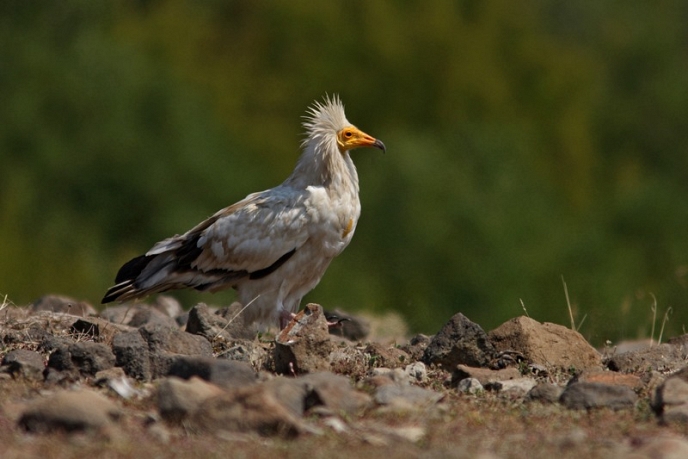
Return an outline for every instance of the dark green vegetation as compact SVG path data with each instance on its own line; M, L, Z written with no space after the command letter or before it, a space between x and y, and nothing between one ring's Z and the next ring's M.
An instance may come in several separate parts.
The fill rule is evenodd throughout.
M184 231L212 213L252 192L276 185L289 174L297 156L301 130L299 122L307 105L327 92L341 93L350 121L386 142L388 155L363 150L353 153L361 175L363 214L354 242L308 298L334 308L402 311L413 330L433 333L458 310L488 329L522 312L519 298L536 320L569 323L560 275L564 275L578 320L587 315L581 331L592 343L650 334L652 293L658 298L658 322L668 306L673 308L664 336L679 333L688 321L688 67L687 2L633 2L498 1L312 2L207 1L45 2L9 0L0 3L0 291L19 304L53 291L98 302L121 264L164 237ZM185 294L184 301L229 301L231 294L213 297Z

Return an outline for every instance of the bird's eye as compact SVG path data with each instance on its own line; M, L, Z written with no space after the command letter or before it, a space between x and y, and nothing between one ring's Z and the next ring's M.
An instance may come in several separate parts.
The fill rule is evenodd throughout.
M348 131L348 130L344 132L344 136L347 138L351 138L353 134L352 131Z

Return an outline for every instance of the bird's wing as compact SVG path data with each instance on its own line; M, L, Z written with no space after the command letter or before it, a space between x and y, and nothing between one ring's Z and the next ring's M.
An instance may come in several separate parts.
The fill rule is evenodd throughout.
M175 250L179 265L203 272L243 272L247 274L258 273L268 274L265 270L274 269L305 243L309 236L308 223L308 212L305 205L306 197L301 193L279 187L268 191L253 194L241 201L220 211L185 234L164 240L156 244L146 255L154 255Z

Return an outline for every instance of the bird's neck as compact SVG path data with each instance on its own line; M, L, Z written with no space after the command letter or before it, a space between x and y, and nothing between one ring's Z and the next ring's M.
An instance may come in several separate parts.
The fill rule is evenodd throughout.
M329 144L322 142L316 142L312 140L305 145L302 153L291 176L285 181L286 185L305 189L310 186L324 187L329 191L337 190L338 193L347 193L358 194L359 188L357 172L348 152L341 153L334 141Z

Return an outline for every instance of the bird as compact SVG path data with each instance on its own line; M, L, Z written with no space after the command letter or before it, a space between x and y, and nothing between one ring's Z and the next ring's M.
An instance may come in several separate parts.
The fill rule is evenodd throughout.
M101 303L123 302L170 290L186 288L212 292L233 288L243 308L242 314L245 325L256 323L269 327L277 325L283 330L298 310L302 297L316 287L330 264L351 242L360 216L359 177L349 151L361 147L371 147L387 152L384 143L360 130L347 120L341 99L336 94L315 102L308 108L302 124L306 135L301 144L301 153L291 174L284 182L274 188L250 194L246 198L217 212L185 233L161 240L145 253L130 260L119 269L114 284L107 291Z

